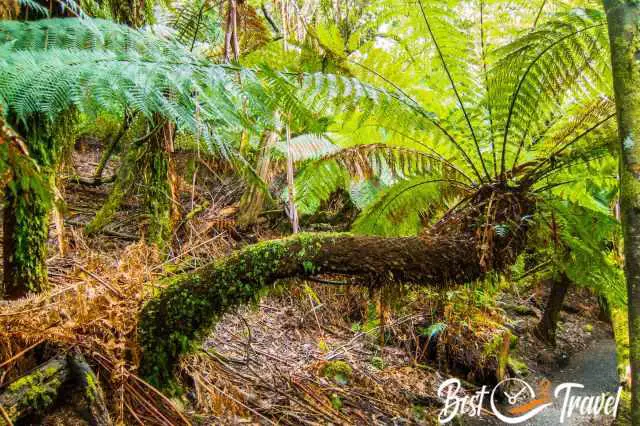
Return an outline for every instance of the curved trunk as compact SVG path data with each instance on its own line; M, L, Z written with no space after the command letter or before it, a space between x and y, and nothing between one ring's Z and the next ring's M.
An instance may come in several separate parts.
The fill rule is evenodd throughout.
M426 283L438 286L448 283L464 283L479 277L481 270L473 241L438 238L389 238L356 236L348 234L299 234L293 237L259 243L248 247L231 256L196 273L180 275L172 280L160 296L147 303L142 312L139 328L140 339L144 352L141 370L155 385L162 385L169 381L178 356L189 349L190 342L203 331L207 331L221 314L238 305L248 303L260 296L260 290L280 279L330 273L369 276L373 286L386 280L410 283Z
M154 385L165 386L170 383L174 367L180 355L190 349L213 326L219 316L232 308L256 300L264 289L280 279L326 274L362 275L373 286L379 286L391 281L439 287L465 283L479 278L488 270L500 270L514 262L524 245L527 225L524 216L533 210L533 205L523 194L501 193L495 188L480 189L467 208L451 213L421 236L397 238L352 235L347 233L299 234L283 239L263 242L247 247L228 257L192 273L182 274L170 279L165 289L142 308L138 331L143 353L139 369ZM495 234L495 226L484 221L491 216L496 223L509 223L511 231L501 237Z

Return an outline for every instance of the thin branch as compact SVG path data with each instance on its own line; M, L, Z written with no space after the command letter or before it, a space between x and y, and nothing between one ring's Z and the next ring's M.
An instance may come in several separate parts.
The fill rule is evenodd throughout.
M193 51L200 27L201 22L204 11L204 9L206 5L206 1L203 0L202 3L201 7L199 9L197 19L196 26L191 44L190 51Z
M544 7L546 6L547 0L543 0L538 12L534 21L533 28L534 29L537 27L538 23L543 11Z
M265 18L276 34L276 35L280 35L281 33L280 29L278 28L273 19L267 11L264 3L262 3L260 7L261 10Z
M480 27L481 55L482 59L486 94L487 96L487 104L489 123L489 129L493 159L494 178L498 178L497 167L497 160L495 144L493 117L490 94L487 64L487 59L484 26L484 0L480 0Z

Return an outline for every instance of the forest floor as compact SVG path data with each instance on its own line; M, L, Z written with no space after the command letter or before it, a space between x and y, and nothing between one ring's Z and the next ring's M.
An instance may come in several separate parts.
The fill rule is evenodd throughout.
M569 379L573 372L561 377L558 372L595 343L611 341L611 326L599 320L598 300L585 290L571 289L562 313L557 347L548 349L529 332L539 319L548 288L542 283L516 284L500 281L488 289L471 286L439 293L426 289L395 289L371 294L366 287L332 286L310 282L298 282L273 291L258 304L224 316L204 345L203 350L184 359L180 375L190 391L172 401L188 413L192 421L202 424L435 424L442 402L437 396L437 389L444 380L456 376L464 380L469 392L482 383L495 383L496 345L505 336L515 335L509 357L509 373L535 383L542 377ZM59 255L53 226L51 238L50 278L56 295L70 287L84 291L88 300L113 291L129 294L139 302L142 285L160 277L203 264L252 242L282 235L283 218L264 220L256 227L245 231L235 228L234 216L243 185L212 174L207 162L202 162L194 192L190 182L183 182L183 209L201 205L203 210L181 226L179 242L166 260L137 241L140 237L139 222L144 222L135 197L129 198L104 233L88 239L81 230L108 195L109 184L94 188L68 182L64 189L67 253ZM68 319L62 328L70 334L91 334L97 319L85 312L80 319L72 298L58 300L53 296L41 301L25 301L9 307L7 317L28 310L29 303L38 303L44 311ZM89 144L73 154L76 173L90 177L100 152ZM57 411L44 419L43 424L60 425L83 424L67 411ZM131 332L134 302L108 320ZM32 365L27 363L0 379L0 388ZM104 347L117 353L118 339L104 343ZM38 326L50 331L53 322L42 321ZM112 406L118 408L117 392L111 392ZM616 370L608 361L597 368ZM105 172L106 177L118 166L111 165ZM605 376L615 378L616 373L607 371ZM102 377L107 383L118 378Z

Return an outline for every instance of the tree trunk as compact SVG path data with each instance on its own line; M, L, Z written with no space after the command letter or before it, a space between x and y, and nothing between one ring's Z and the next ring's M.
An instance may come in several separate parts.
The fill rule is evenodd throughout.
M640 426L640 6L635 0L604 0L604 5L607 12L615 96L616 102L621 154L620 161L621 199L622 221L624 237L625 273L627 281L630 336L630 360L632 376L631 400L632 404L632 423Z
M551 285L550 293L543 313L543 317L534 330L535 335L545 342L555 346L557 325L560 313L566 294L571 282L565 273L560 273L559 279L554 279Z
M116 174L115 182L111 190L107 199L90 222L85 226L85 234L90 235L100 232L109 222L113 218L124 198L129 192L134 184L139 158L145 147L133 145L126 148L126 154Z
M50 214L53 206L53 174L56 169L59 156L59 147L53 134L54 131L35 116L29 123L21 123L20 132L25 135L29 146L30 156L40 169L36 171L17 166L13 168L12 180L5 190L4 197L3 226L3 243L4 289L5 297L13 299L21 297L29 293L39 293L48 287L46 262ZM61 119L61 130L67 121Z
M268 189L256 183L250 182L240 201L240 204L238 221L241 226L247 226L255 223L263 208ZM272 131L267 131L264 135L261 148L258 157L256 169L259 178L268 185L270 181L271 165L271 149L276 141L277 133Z
M479 195L470 201L470 207L450 214L422 235L417 237L389 238L343 234L299 234L285 239L262 242L245 248L227 258L192 273L184 274L171 278L162 292L143 307L138 328L140 343L143 350L140 371L154 385L165 386L171 382L173 370L180 355L194 347L194 343L214 325L217 318L231 308L256 300L264 289L280 279L325 274L363 275L372 287L390 282L411 283L438 287L469 282L480 277L489 270L501 270L513 263L525 244L526 224L522 217L534 210L532 203L520 194L496 194L493 187L478 190ZM491 246L481 244L479 239L487 236L478 229L488 205L496 211L495 222L517 224L507 237L493 237ZM484 226L485 232L493 232L494 226Z
M49 217L49 200L43 200L36 191L16 187L15 192L10 189L5 189L5 205L3 213L3 249L4 297L8 299L16 299L31 293L37 293L45 290L48 285L47 277L46 260Z
M131 126L134 117L125 111L124 116L124 121L122 126L116 135L113 135L101 155L94 174L94 181L100 181L103 173L110 159L113 155L118 145Z
M145 211L149 216L148 226L146 232L147 243L154 244L161 248L165 248L172 238L173 225L179 220L180 213L177 207L177 180L174 161L172 157L174 125L166 121L160 129L150 137L145 155L143 178L144 186L143 191ZM163 118L157 117L155 122L159 122Z

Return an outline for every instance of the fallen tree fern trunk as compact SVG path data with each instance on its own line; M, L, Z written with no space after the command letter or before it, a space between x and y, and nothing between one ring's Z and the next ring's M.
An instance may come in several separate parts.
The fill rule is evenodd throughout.
M368 277L371 286L392 282L410 283L440 287L468 282L480 277L489 270L501 269L513 262L523 246L526 232L525 214L532 210L532 204L520 194L508 192L497 195L493 187L483 195L481 189L465 208L451 214L420 236L397 238L352 235L347 233L329 234L300 234L284 239L263 242L247 247L228 257L192 273L182 274L170 279L161 293L146 304L140 314L139 337L143 352L139 370L152 384L163 387L171 383L175 366L180 355L192 349L209 330L220 316L234 307L254 301L261 295L261 290L281 279L311 276L319 274L342 274ZM512 231L507 235L497 236L494 231L495 223L507 224ZM489 223L484 216L492 218Z

